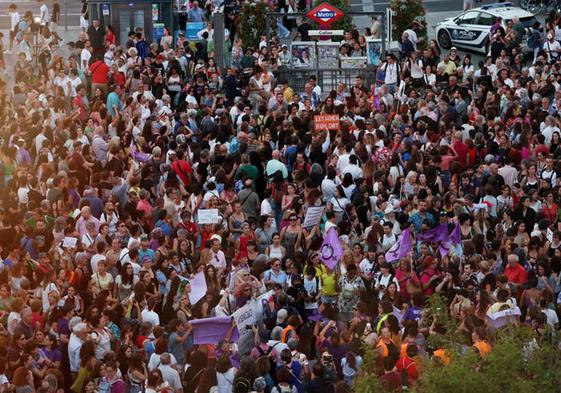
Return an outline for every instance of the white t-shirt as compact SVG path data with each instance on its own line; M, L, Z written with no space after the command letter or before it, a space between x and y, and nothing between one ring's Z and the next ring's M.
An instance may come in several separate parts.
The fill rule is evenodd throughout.
M19 188L18 189L17 193L18 197L18 202L21 204L27 204L28 202L28 194L30 190L29 189L27 186L23 186Z
M309 296L314 295L316 299L321 289L321 281L319 277L315 277L310 280L305 276L303 281L303 285ZM305 302L305 309L309 310L310 309L318 309L318 304L316 300L311 302Z
M21 18L19 13L16 11L17 12L12 12L10 13L11 23L11 30L14 31L14 30L20 21Z
M394 282L396 284L397 288L397 292L399 292L399 283L396 277L395 276L390 274L386 276L385 276L381 274L376 278L375 284L376 283L375 285L380 287L379 296L380 301L383 298L384 292L381 288L382 287L387 288L390 282Z
M41 24L43 25L48 24L50 18L49 17L49 10L47 5L46 4L42 4L40 8L40 12Z
M151 356L148 364L147 367L149 371L152 371L160 366L161 362L159 354L153 353ZM173 354L170 353L171 364L176 366L177 362L177 361Z
M88 50L84 49L81 51L80 58L80 67L83 71L84 70L88 68L89 61L91 57L91 53ZM84 65L85 63L85 67Z
M557 51L561 49L561 44L558 44L560 43L556 41L550 42L552 41L545 41L543 45L543 50L547 52L549 61L552 61L552 59L558 59L560 53Z
M161 365L157 368L161 371L163 381L169 383L171 388L175 391L178 391L182 389L182 386L178 371L173 368L169 365Z
M555 311L548 308L547 309L543 309L540 311L546 315L547 319L547 323L553 328L559 323L559 319Z
M110 336L107 331L104 330L100 333L95 331L91 333L92 339L95 341L96 345L95 355L97 360L102 360L105 354L111 350L111 343Z
M160 321L159 316L156 312L148 310L149 309L144 309L141 313L141 318L143 322L149 322L154 326L158 326L160 325Z

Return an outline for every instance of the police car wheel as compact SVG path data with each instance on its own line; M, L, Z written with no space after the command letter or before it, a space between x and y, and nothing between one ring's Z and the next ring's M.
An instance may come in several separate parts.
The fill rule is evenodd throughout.
M443 49L450 49L452 45L451 42L451 38L449 34L446 30L443 29L439 31L438 36L438 42L439 46Z

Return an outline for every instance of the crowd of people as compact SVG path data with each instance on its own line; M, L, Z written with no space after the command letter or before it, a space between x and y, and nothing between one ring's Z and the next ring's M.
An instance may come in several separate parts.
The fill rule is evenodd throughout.
M291 65L287 46L263 36L257 48L244 47L235 30L239 4L228 0L224 6L231 43L226 67L219 67L214 57L212 24L194 44L166 29L160 42L148 42L141 28L129 33L127 42L118 43L113 29L94 20L73 41L62 42L43 5L39 52L29 49L30 14L19 19L16 4L10 5L12 31L6 56L18 57L13 69L5 69L0 84L0 258L0 392L332 393L350 392L358 375L376 373L389 392L418 384L421 357L447 366L451 356L435 339L448 333L430 314L428 297L442 296L466 348L484 357L492 351L498 313L509 324L530 326L538 341L559 328L561 252L559 196L561 144L559 43L561 19L554 11L542 29L520 30L516 20L503 27L500 20L490 28L489 55L476 67L453 47L448 54L419 34L420 21L403 33L400 54L388 53L369 82L357 77L352 87L340 82L335 90L325 92L312 75L301 92L293 90L291 81L277 79L277 69ZM199 338L194 321L232 316L259 298L261 311L251 326L236 326L235 319L221 340ZM375 20L372 29L347 31L342 44L350 54L365 46L365 35L378 34L380 24ZM313 116L321 114L340 115L339 128L316 131ZM288 33L306 40L310 25L304 19L293 24L279 20ZM361 370L367 348L377 353L377 368ZM318 225L305 224L311 208L323 207ZM195 0L186 5L192 18L207 18ZM311 7L289 2L271 4L272 8ZM238 339L242 330L253 335L249 347ZM537 51L523 43L526 34L538 42ZM457 229L457 241L449 247L442 247ZM341 248L336 264L326 263ZM62 45L69 55L59 55Z

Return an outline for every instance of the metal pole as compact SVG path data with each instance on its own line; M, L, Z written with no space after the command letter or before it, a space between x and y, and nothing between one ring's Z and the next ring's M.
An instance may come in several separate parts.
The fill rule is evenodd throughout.
M214 46L217 66L222 69L224 68L224 57L225 39L224 16L223 12L215 12L212 16L214 27Z
M68 7L67 0L64 1L65 17L65 31L68 31Z

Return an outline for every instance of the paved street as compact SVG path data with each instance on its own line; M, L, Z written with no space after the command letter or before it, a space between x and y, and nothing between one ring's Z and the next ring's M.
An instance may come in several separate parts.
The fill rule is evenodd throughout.
M18 5L18 11L22 16L27 11L32 11L35 16L39 13L39 2L26 0L24 1L0 0L0 30L8 30L10 27L10 18L8 14L8 8L9 4L14 3ZM68 26L79 26L79 18L81 6L81 2L78 0L66 0L66 6L68 14ZM61 21L60 26L64 28L65 14L65 0L58 0L61 8ZM52 11L52 2L47 2L48 6Z
M427 12L452 11L457 11L462 9L463 4L463 0L425 0L424 3ZM351 5L353 10L358 11L384 11L388 6L390 1L381 1L377 0L373 1L363 0L351 0Z

